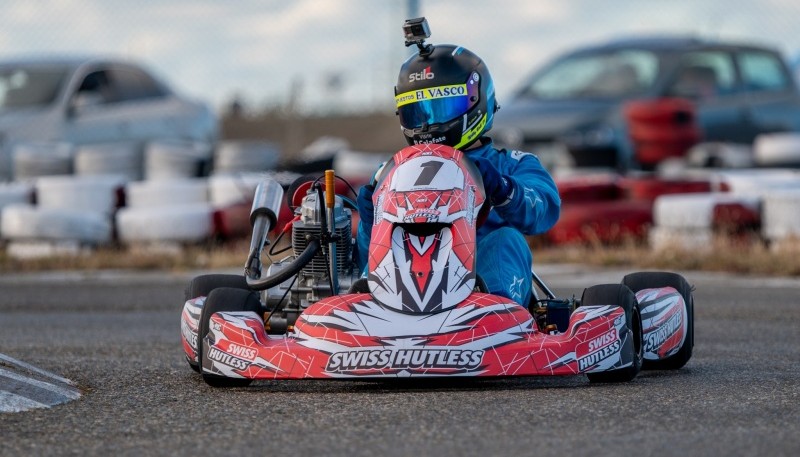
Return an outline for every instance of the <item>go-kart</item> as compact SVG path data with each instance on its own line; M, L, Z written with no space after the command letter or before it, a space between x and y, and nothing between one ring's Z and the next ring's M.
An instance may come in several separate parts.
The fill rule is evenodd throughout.
M253 233L243 275L213 274L195 277L188 286L181 321L182 342L187 361L211 386L244 386L257 379L345 379L467 376L472 377L586 375L591 382L621 382L633 380L641 369L679 369L691 358L693 345L693 300L691 287L681 275L665 272L643 272L626 275L620 284L595 285L585 289L581 298L558 299L534 271L534 298L525 305L488 293L476 272L475 231L490 208L477 168L461 151L443 145L417 145L400 150L377 174L374 197L375 217L369 249L368 273L363 278L356 269L352 225L353 200L337 193L334 171L295 187L287 196L295 216L284 232L291 232L291 254L262 270L262 257L283 198L283 189L273 181L263 181L256 190L251 215Z

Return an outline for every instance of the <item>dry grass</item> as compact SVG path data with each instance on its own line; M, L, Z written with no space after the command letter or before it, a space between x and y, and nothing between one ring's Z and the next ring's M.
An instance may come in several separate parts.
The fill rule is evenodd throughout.
M759 241L744 242L738 239L719 237L714 240L711 246L701 249L690 250L675 246L667 249L653 250L640 243L628 242L616 246L586 245L566 247L536 247L534 253L536 262L549 263L579 263L599 266L632 267L643 269L658 269L688 271L693 270L727 272L746 275L787 276L800 276L800 240L791 240L778 245L769 246Z
M729 272L748 275L787 276L800 276L800 240L788 241L779 246L767 246L760 242L748 242L727 238L718 238L713 245L703 250L686 250L677 248L655 251L640 243L632 241L610 246L597 243L577 246L543 246L533 240L534 259L538 263L573 263L624 268L677 270L682 271L696 270ZM101 249L88 254L68 255L26 260L12 258L0 250L0 272L31 272L53 270L101 270L105 269L178 271L226 269L243 267L249 245L246 239L232 243L199 245L182 248L172 246Z

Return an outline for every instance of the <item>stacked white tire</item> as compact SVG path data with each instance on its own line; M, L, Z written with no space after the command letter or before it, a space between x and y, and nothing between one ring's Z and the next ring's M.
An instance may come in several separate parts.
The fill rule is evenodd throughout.
M169 180L199 177L206 173L212 158L212 149L209 144L178 140L161 140L148 143L145 148L144 155L144 174L146 180Z
M74 165L75 173L79 175L122 175L129 181L140 180L143 174L143 156L142 147L139 143L131 142L118 142L114 143L103 143L79 146L75 153Z
M763 202L763 213L762 234L764 238L775 244L779 244L789 241L800 241L800 188L792 190L786 190L772 193L764 197Z
M31 143L22 143L15 146L12 151L13 175L15 180L19 181L28 180L41 176L56 175L68 175L72 173L74 152L72 145L58 142L33 142Z
M217 147L214 157L214 174L220 174L246 172L254 172L272 170L276 167L280 159L280 150L272 143L260 141L222 141Z
M182 205L153 207L145 208L123 208L117 214L117 225L119 239L126 244L155 243L196 243L208 240L213 232L213 208L207 203L197 203Z
M724 193L696 193L694 194L678 194L662 195L655 200L653 210L653 219L654 225L648 235L651 248L661 251L675 248L691 251L706 251L713 248L717 225L718 221L715 221L715 209L722 205L738 205L749 210L754 213L758 212L761 204L758 196L735 195Z
M125 244L160 243L195 243L210 239L213 234L213 208L208 200L208 179L186 179L163 181L144 181L128 183L126 190L127 206L118 211L116 217L118 239Z
M762 134L757 137L754 143L754 156L756 165L763 167L786 166L790 166L795 167L800 166L800 133L790 132L782 132L780 133Z

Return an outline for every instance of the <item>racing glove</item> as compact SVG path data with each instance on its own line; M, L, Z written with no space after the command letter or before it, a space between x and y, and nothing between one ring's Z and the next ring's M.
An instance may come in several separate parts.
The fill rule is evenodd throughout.
M499 171L491 162L484 158L479 157L474 159L475 164L482 176L485 192L492 205L497 206L507 203L511 196L513 188L510 178L506 175L502 175Z
M371 228L374 222L374 206L372 200L375 188L373 184L368 184L361 187L357 198L357 202L359 217L366 227Z

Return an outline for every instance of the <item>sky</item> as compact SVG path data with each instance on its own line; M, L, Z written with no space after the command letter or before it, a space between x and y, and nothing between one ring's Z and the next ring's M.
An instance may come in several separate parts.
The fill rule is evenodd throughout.
M0 19L0 59L22 56L69 55L113 55L140 61L182 94L207 101L220 112L236 97L251 111L290 106L302 112L393 110L393 88L401 64L412 52L403 46L402 24L409 14L409 0L33 0L3 0L4 12ZM782 0L417 0L420 13L428 19L432 31L431 43L461 44L483 58L492 73L500 103L535 69L566 50L615 38L647 34L692 34L699 37L729 39L772 45L793 61L800 57L800 36L797 32L800 0Z

